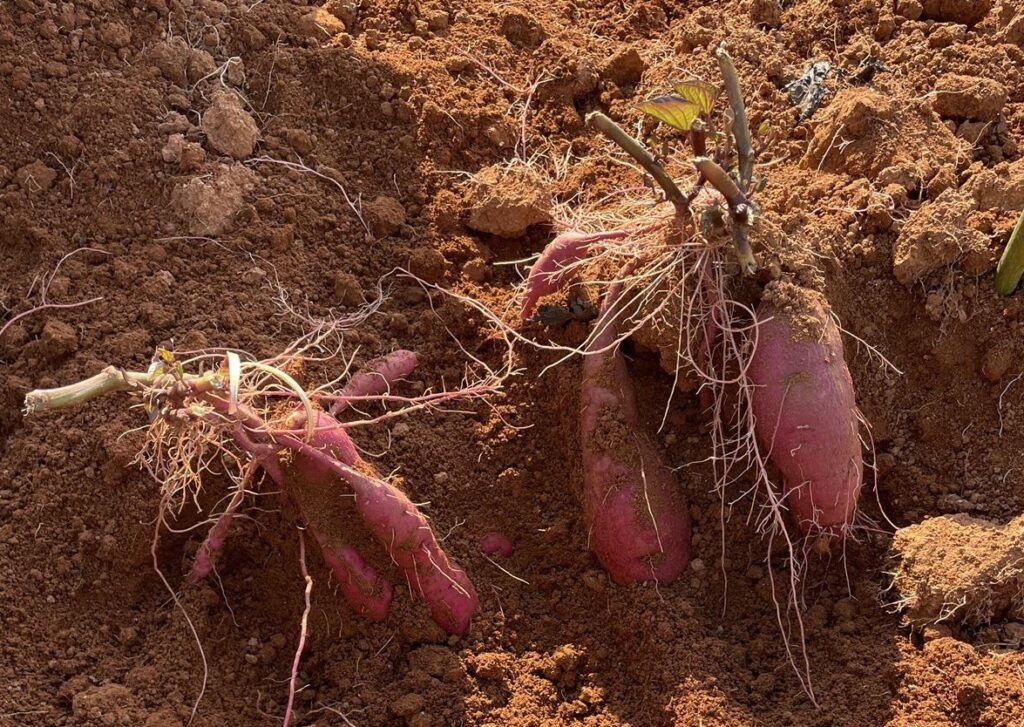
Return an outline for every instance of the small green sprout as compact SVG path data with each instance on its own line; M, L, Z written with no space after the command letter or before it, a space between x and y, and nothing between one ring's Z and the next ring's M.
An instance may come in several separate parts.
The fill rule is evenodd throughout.
M1006 296L1012 294L1017 287L1024 272L1024 211L1022 211L997 266L994 286L997 293Z

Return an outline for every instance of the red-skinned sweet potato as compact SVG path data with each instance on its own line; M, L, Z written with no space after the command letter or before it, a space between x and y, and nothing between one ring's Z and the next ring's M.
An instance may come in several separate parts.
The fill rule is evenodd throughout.
M472 617L479 607L478 597L466 574L451 563L437 541L428 521L402 491L392 484L379 478L371 466L359 457L351 440L335 419L325 412L318 412L313 443L286 442L295 452L294 461L288 466L300 476L321 480L342 478L354 492L356 510L373 535L387 550L396 566L401 570L412 590L422 597L435 621L449 633L460 634L467 630ZM369 611L384 595L375 586L366 597L373 597L364 607ZM300 412L288 424L298 433L304 429L304 417ZM362 582L357 571L350 571L350 580L357 586ZM352 603L352 595L359 603L359 592L346 595Z
M525 291L521 304L521 319L525 321L531 317L537 304L540 299L561 289L565 282L566 268L584 256L592 244L604 240L625 237L627 233L620 231L593 233L566 232L557 236L546 246L532 266L526 278Z
M653 442L641 431L634 389L622 354L616 349L601 351L616 339L616 328L607 310L616 296L613 290L606 301L605 313L598 322L603 332L596 337L584 359L580 424L584 479L584 513L589 531L590 547L615 582L624 585L649 580L667 582L677 578L689 561L690 543L689 515L675 476L665 465Z
M862 484L863 461L859 427L860 419L851 377L845 361L840 331L829 314L827 303L819 294L785 283L772 283L757 311L758 339L748 372L753 388L751 396L758 440L785 480L785 502L803 532L841 534L853 521Z

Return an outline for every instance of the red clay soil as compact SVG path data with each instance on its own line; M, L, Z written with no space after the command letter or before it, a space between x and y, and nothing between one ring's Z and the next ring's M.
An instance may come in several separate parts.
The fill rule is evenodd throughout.
M879 501L898 527L955 512L1005 523L1024 511L1024 395L1021 297L998 299L991 271L1024 199L1024 19L1015 2L769 0L504 3L487 0L331 0L321 12L303 2L212 0L6 0L0 6L0 301L11 316L39 302L42 279L72 250L47 290L49 302L100 301L23 318L0 338L0 725L185 725L200 692L204 667L191 632L151 566L150 545L160 494L147 476L130 465L146 415L115 396L60 414L23 419L19 406L26 390L78 380L109 364L145 368L156 346L242 348L260 357L274 355L293 335L275 303L276 287L315 314L356 306L397 265L504 309L514 301L515 268L495 263L529 257L552 238L545 213L505 228L475 209L466 176L516 157L526 92L540 78L526 117L527 149L570 164L552 199L638 183L631 169L586 160L608 150L582 123L584 113L599 108L632 128L640 119L635 102L693 74L718 81L711 49L727 38L746 90L753 126L767 119L777 133L761 201L767 219L814 262L814 279L848 331L873 345L903 373L896 375L849 337L846 356L878 449ZM397 469L481 594L482 610L466 637L446 637L404 590L384 623L370 624L346 610L321 563L312 558L313 604L295 725L1011 725L1024 723L1024 660L1005 614L978 628L952 624L912 631L888 607L890 526L848 544L844 559L813 556L802 611L817 709L799 687L781 638L768 575L786 578L784 553L771 554L747 522L749 500L737 501L723 526L709 466L680 470L694 520L694 560L675 584L614 587L588 551L578 498L578 360L538 377L549 356L523 351L497 412L434 413L359 438L385 471ZM190 587L184 578L202 531L161 537L157 560L198 630L210 676L193 725L262 725L281 720L303 602L294 517L275 497L260 497L230 536L217 583ZM499 358L482 317L398 280L380 313L346 340L360 361L400 346L421 353L420 383L457 382L465 359L449 334L483 359ZM708 439L698 404L677 395L658 441L672 466L705 459ZM841 69L822 108L801 125L783 85L816 60ZM631 360L644 414L654 432L672 383L649 354ZM477 539L496 530L515 542L510 558L485 559ZM211 476L201 505L215 507L226 483ZM302 161L321 177L255 159ZM856 71L870 57L885 67L867 82ZM361 206L368 231L346 203L338 184Z

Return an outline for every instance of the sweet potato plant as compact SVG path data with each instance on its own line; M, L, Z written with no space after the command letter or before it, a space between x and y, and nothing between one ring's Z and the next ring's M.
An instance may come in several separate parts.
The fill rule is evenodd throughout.
M392 582L351 545L317 530L293 493L300 482L323 485L350 499L359 517L411 592L422 598L435 622L452 635L465 633L480 602L469 578L447 555L427 518L392 478L383 476L361 456L350 434L358 427L377 425L415 411L442 407L456 400L482 399L497 390L499 377L487 374L456 390L442 390L409 397L392 394L391 386L412 372L418 362L415 352L399 350L370 362L338 388L335 381L313 388L301 385L296 374L307 360L320 362L337 358L339 339L333 349L324 342L341 334L330 327L302 337L274 359L258 360L230 349L184 354L161 348L147 371L131 371L109 366L89 379L58 388L32 391L25 398L25 412L35 416L80 405L100 396L123 391L140 404L150 419L137 460L161 487L162 503L155 539L169 525L170 513L197 499L207 472L224 471L235 485L225 508L208 519L212 524L197 552L188 579L195 584L210 576L247 495L268 479L299 511L300 564L308 585L303 532L311 533L351 609L371 620L385 619L393 596ZM297 652L284 722L289 723L298 663ZM305 616L298 652L305 638Z
M765 180L755 175L755 163L770 139L765 124L752 139L738 75L724 46L716 52L727 102L724 114L715 109L719 89L701 80L680 83L673 93L642 102L640 109L683 134L689 150L658 156L601 112L590 113L586 123L612 141L663 195L656 205L626 192L608 194L596 208L578 208L563 216L573 221L542 250L525 277L520 298L521 325L549 320L543 301L572 283L583 285L603 299L602 310L583 345L571 348L534 340L541 347L584 356L581 431L584 466L584 506L592 548L616 581L671 579L682 568L647 569L646 576L624 577L628 565L609 557L651 552L651 533L657 533L658 563L685 563L689 553L687 514L678 487L639 428L627 372L617 347L636 333L657 340L659 349L673 351L674 376L697 389L711 425L712 461L724 508L726 488L742 479L753 479L757 505L751 514L770 540L785 538L792 565L788 590L791 605L800 603L799 582L804 550L787 526L786 512L802 534L842 539L854 524L863 474L859 413L838 327L823 296L760 268L750 241L761 216L755 197ZM793 664L812 700L809 667ZM610 438L604 420L620 422L627 434ZM682 186L673 173L689 166L691 182ZM601 502L601 518L594 517L594 500ZM780 627L788 621L777 601ZM652 493L659 493L657 508L650 506Z

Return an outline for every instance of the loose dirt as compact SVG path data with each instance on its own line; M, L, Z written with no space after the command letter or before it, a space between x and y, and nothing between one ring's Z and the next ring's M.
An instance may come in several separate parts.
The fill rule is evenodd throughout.
M902 373L886 368L851 336L844 342L859 400L877 443L878 501L898 527L949 514L1006 524L1024 512L1023 298L997 299L990 274L1024 200L1024 19L1016 2L770 0L504 3L487 0L330 0L321 8L304 2L211 0L13 0L0 4L0 301L15 314L40 301L41 284L52 304L103 299L20 319L0 339L0 725L186 725L202 681L202 663L188 627L152 568L149 545L160 494L131 463L146 416L115 396L66 413L26 419L18 411L25 391L85 378L108 364L144 369L157 344L187 350L220 345L271 356L292 338L279 298L316 314L353 308L377 295L377 280L398 265L503 310L514 303L515 261L537 252L553 236L543 205L639 185L634 170L608 163L607 145L583 126L583 114L599 108L631 129L666 137L637 111L636 102L693 75L717 81L712 49L726 39L745 88L753 127L766 120L776 132L761 200L772 237L803 254L802 274L826 295L846 331L878 348ZM341 605L322 563L309 559L315 584L297 725L1008 725L1024 723L1024 659L1012 610L991 614L997 621L912 628L892 609L891 527L863 533L840 558L814 555L803 595L806 648L820 708L811 706L786 659L769 583L786 575L784 558L751 533L745 499L728 510L724 529L708 465L684 466L679 473L694 520L693 561L677 583L615 588L592 558L576 498L578 360L536 377L550 357L527 351L498 408L413 418L358 440L384 471L400 469L405 485L476 585L484 604L467 637L445 637L406 591L383 623L367 623ZM216 582L195 588L184 581L199 534L164 535L156 554L206 647L210 679L192 725L270 725L281 718L303 602L293 515L270 495L258 498L229 539ZM481 315L413 285L395 281L379 314L347 340L359 362L401 346L421 353L412 388L459 381L465 359L450 336L484 360L501 356ZM704 417L693 396L676 394L658 440L673 467L704 461L708 454ZM784 86L819 60L840 70L821 109L801 125ZM636 353L630 362L647 427L655 432L672 385L653 354ZM550 187L531 189L516 172L507 197L496 198L524 142L533 166L561 170ZM478 541L497 532L511 543L511 554L484 557ZM227 484L212 475L200 505L215 508ZM928 546L952 548L955 529L935 527ZM554 335L579 342L586 324L574 321ZM865 83L857 71L871 58L884 67ZM866 509L883 521L867 490Z

